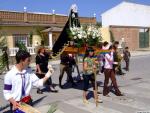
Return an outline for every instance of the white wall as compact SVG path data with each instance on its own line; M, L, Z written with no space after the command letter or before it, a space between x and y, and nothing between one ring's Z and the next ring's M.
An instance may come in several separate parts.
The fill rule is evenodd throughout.
M142 5L141 5L127 2L123 2L121 3L115 7L105 12L101 15L102 17L102 26L107 27L111 25L128 26L135 26L150 27L150 6Z

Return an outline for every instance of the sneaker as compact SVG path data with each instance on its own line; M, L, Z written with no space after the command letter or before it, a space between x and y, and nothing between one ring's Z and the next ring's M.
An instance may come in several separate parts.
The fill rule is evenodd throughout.
M43 94L42 90L38 89L37 92L37 94Z
M103 93L99 91L96 93L101 94Z
M97 100L98 103L103 103L103 100L99 99ZM95 101L96 101L96 100Z
M108 95L104 95L102 96L110 97L110 95L106 94Z
M57 93L58 93L58 90L50 90L50 92Z
M72 87L76 87L77 85L74 83L72 83Z
M54 88L54 87L50 87L50 92L57 93L59 91Z
M83 99L83 103L85 104L89 104L89 103L87 99Z

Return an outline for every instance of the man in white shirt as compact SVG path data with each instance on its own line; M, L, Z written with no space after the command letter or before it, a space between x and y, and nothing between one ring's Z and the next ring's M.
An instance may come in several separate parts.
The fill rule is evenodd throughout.
M32 100L30 94L30 93L32 86L34 86L38 87L43 86L43 85L48 79L52 74L53 73L53 69L51 67L49 70L46 74L44 78L40 79L32 72L31 68L29 68L30 60L30 55L27 51L21 50L19 50L16 54L16 65L5 75L4 80L4 88L3 92L4 94L4 98L10 102L11 106L11 112L13 113L13 110L15 110L20 106L19 102L24 102L31 105L32 104ZM13 106L13 109L12 108Z

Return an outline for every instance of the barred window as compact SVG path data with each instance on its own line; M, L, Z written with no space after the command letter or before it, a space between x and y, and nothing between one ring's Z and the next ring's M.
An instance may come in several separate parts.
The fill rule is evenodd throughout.
M20 42L24 44L26 47L28 44L28 35L26 34L14 34L13 36L14 42L14 46L17 47L17 43Z

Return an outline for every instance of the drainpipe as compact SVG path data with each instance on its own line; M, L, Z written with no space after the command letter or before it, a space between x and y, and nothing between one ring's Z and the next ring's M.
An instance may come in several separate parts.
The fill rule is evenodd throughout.
M52 12L52 22L55 23L56 23L55 14L55 10L52 10L53 14Z
M27 7L24 7L24 22L27 22Z

